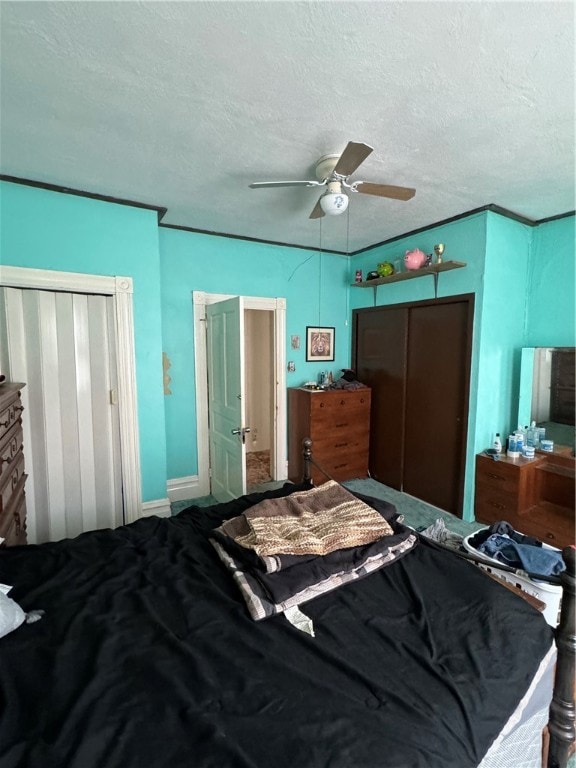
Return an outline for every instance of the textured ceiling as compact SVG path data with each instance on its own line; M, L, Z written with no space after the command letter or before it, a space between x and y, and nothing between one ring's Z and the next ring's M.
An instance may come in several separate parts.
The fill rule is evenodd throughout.
M484 205L495 204L535 220L574 209L574 4L557 2L292 2L0 2L1 61L1 173L168 208L162 223L313 247L331 249L350 252ZM348 140L367 142L375 150L351 179L416 187L416 196L408 203L354 194L347 215L308 220L319 190L304 188L250 190L250 181L314 178L314 162L325 153L342 151Z

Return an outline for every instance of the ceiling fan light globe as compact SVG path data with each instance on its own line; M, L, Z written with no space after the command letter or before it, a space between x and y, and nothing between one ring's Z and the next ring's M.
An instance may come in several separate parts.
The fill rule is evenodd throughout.
M340 193L332 193L328 192L320 198L320 205L324 213L328 215L339 215L345 212L348 206L349 200L347 195Z

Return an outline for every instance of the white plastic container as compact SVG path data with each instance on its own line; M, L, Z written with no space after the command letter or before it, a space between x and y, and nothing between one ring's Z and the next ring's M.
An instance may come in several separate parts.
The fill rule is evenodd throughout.
M527 594L531 595L544 602L546 607L543 612L544 617L548 624L553 627L557 626L559 619L562 591L562 586L548 584L544 582L535 581L519 575L502 570L499 561L476 550L469 542L479 531L475 531L464 538L463 545L468 552L480 558L486 562L476 564L481 568L494 575L517 587ZM559 551L555 548L543 543L543 548Z

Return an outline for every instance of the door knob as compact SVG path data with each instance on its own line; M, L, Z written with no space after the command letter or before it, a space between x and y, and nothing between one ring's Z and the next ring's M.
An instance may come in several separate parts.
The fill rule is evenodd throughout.
M230 434L236 435L240 435L242 440L242 443L245 443L245 435L251 431L250 427L247 427L243 428L232 429Z

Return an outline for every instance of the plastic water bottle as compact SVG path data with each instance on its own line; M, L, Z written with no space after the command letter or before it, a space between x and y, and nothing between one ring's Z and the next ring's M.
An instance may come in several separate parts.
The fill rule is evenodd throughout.
M532 421L527 433L527 446L536 448L538 446L539 438L539 434L538 429L536 426L536 422Z
M501 442L500 433L496 433L493 445L494 450L499 454L502 452L502 444Z

